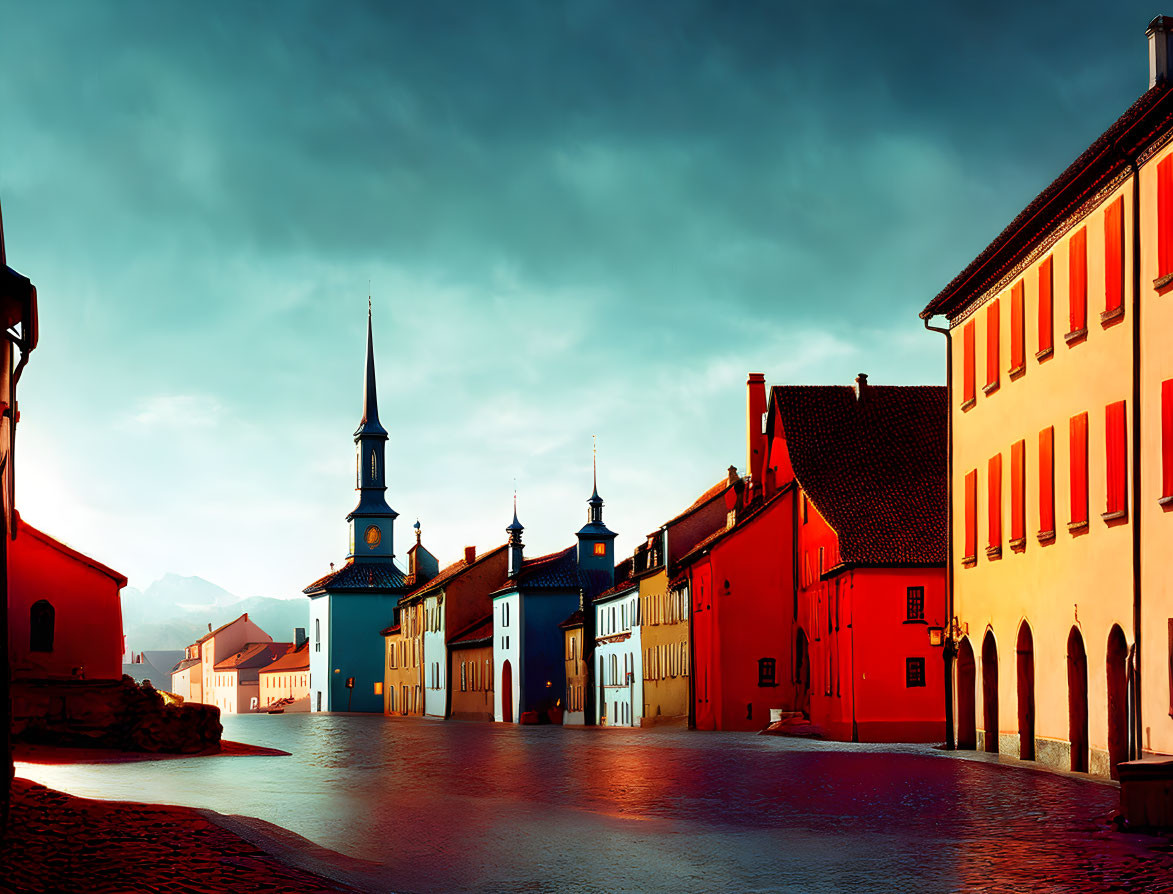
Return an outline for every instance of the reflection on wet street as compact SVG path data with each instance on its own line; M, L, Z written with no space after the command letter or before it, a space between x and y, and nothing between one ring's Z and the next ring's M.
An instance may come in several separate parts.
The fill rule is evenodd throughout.
M264 715L225 717L225 738L288 750L293 757L223 757L112 765L58 767L18 765L18 774L82 796L183 804L264 819L346 855L382 863L379 884L397 891L828 891L1168 891L1173 858L1107 829L1119 793L1114 788L1077 779L956 759L919 746L887 750L739 734L656 730L590 730L426 721L354 715Z

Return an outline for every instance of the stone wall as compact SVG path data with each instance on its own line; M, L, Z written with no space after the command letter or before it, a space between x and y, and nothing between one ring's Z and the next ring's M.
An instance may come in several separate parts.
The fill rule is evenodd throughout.
M12 685L13 720L12 735L14 741L81 747L95 747L148 752L189 753L219 748L222 731L219 708L200 704L166 704L164 698L149 684L140 685L125 675L121 681L14 681Z

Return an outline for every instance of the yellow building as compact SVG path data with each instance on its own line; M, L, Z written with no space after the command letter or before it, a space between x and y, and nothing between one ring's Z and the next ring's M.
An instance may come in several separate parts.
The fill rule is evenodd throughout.
M1151 88L924 309L922 318L946 317L950 359L952 536L950 573L956 652L954 712L957 743L1098 775L1115 775L1116 763L1143 752L1172 753L1173 588L1167 559L1173 528L1168 497L1173 491L1173 356L1166 343L1173 329L1173 222L1173 93L1168 80L1170 24L1159 18L1150 26Z
M384 713L391 714L421 716L423 712L422 684L423 680L422 642L423 626L423 598L413 599L409 596L399 603L398 622L382 631L385 640L384 685L383 689Z

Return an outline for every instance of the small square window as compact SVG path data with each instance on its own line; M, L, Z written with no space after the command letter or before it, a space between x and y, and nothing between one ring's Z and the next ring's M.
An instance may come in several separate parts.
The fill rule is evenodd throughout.
M759 670L759 680L758 685L761 687L776 686L776 660L773 658L762 658L758 660Z
M906 658L906 688L925 687L925 658Z
M606 556L606 544L601 542L593 544L593 554L596 556Z
M924 586L907 587L907 597L906 601L907 611L907 620L912 621L924 621Z

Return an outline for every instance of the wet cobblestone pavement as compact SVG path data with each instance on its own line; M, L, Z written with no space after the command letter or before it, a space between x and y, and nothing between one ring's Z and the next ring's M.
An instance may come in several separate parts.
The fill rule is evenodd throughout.
M202 759L101 767L18 767L18 772L78 794L187 804L261 818L336 851L380 865L333 865L330 875L371 891L547 891L1026 892L1173 892L1173 856L1164 840L1119 834L1108 825L1119 795L1116 788L1084 779L954 757L926 747L854 746L748 735L662 730L587 730L426 721L347 715L226 717L226 737L288 750L294 756Z
M0 892L88 892L116 894L123 892L183 892L187 894L266 891L287 894L340 891L346 889L281 864L250 844L188 810L137 804L114 804L77 798L19 779L15 782L10 833L0 845Z

